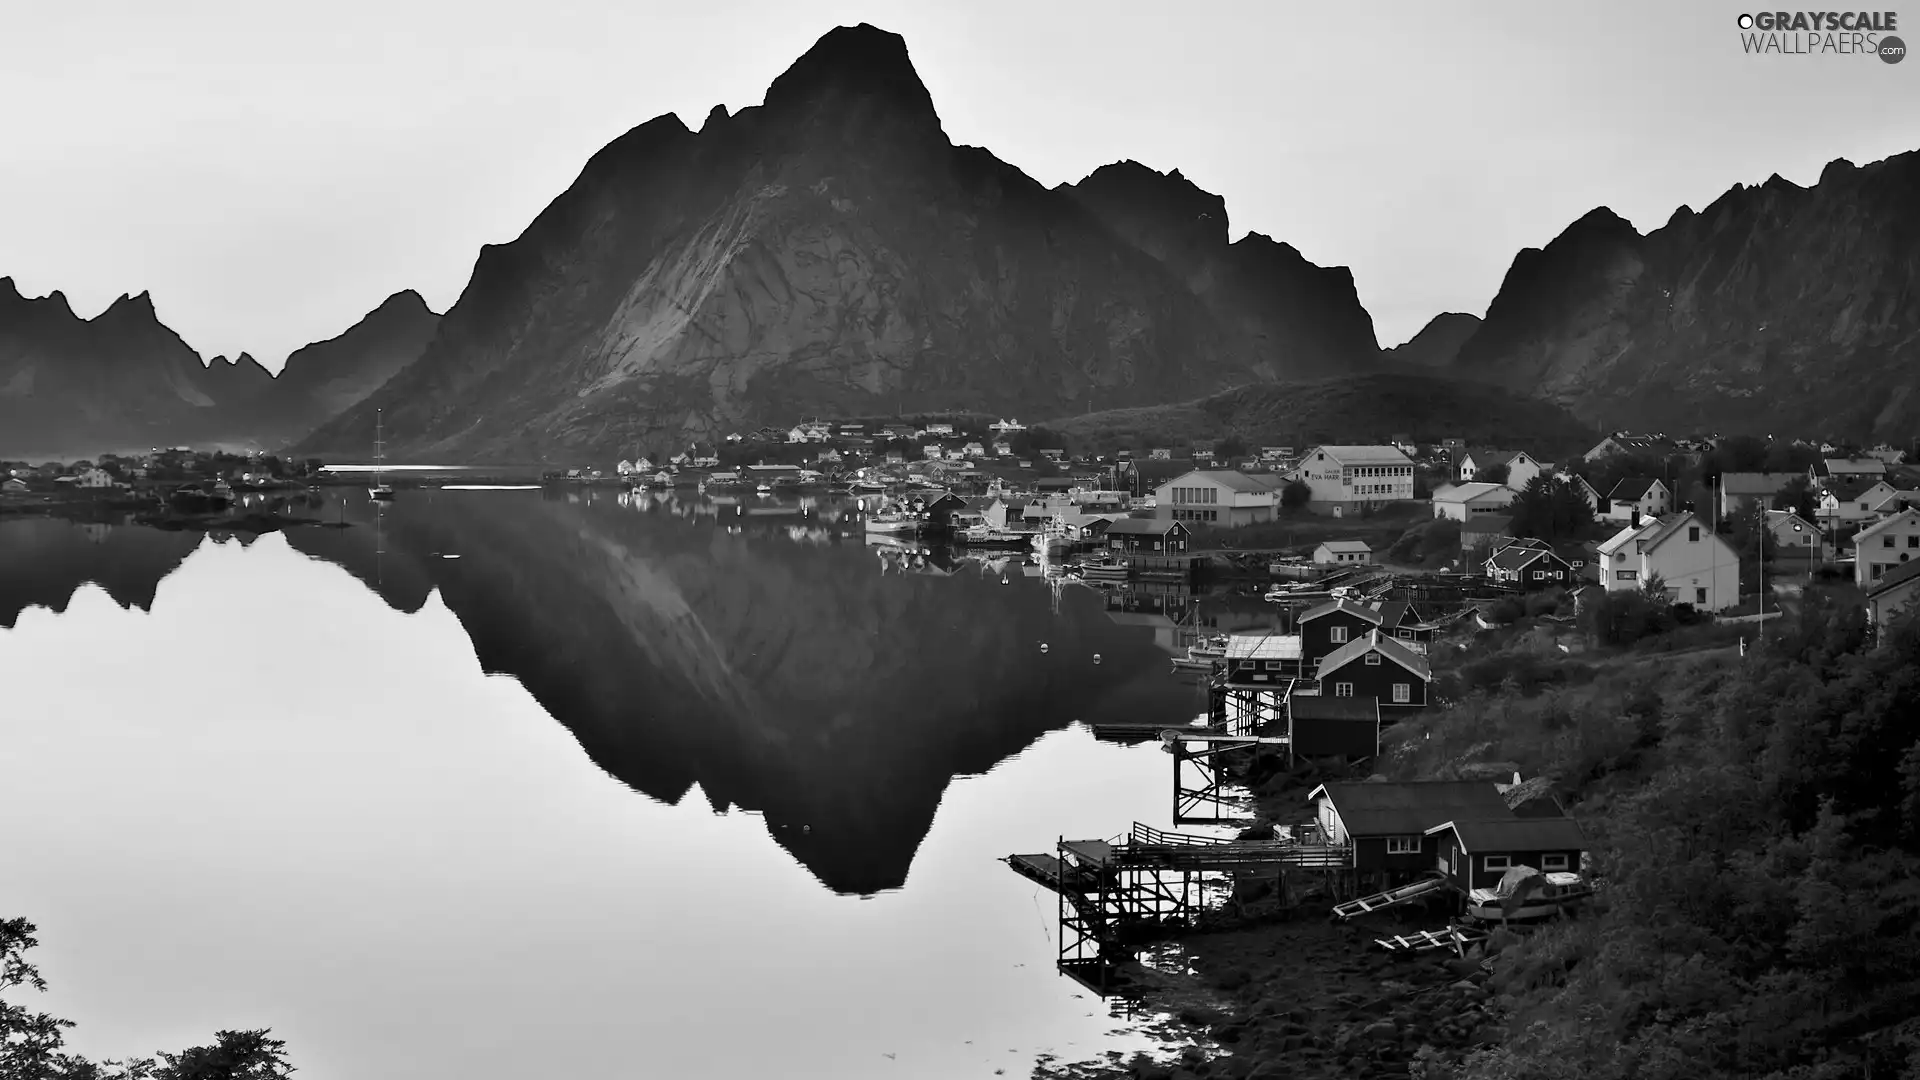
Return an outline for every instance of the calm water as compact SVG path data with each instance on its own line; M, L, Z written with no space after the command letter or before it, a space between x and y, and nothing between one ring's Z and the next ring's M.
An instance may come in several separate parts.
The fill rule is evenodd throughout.
M1167 677L1168 595L1108 601L1085 587L1056 592L1018 569L925 559L831 536L835 508L421 489L379 512L350 492L318 513L359 525L221 542L198 534L21 519L0 524L0 820L9 823L0 912L37 921L50 1010L77 1020L76 1047L102 1057L184 1046L222 1027L273 1027L309 1080L608 1075L914 1077L1025 1075L1040 1052L1077 1060L1144 1043L1053 968L1054 903L994 860L1014 851L1047 850L1057 835L1112 836L1136 820L1168 826L1170 769L1158 748L1097 744L1075 720L1183 720L1201 707L1194 688ZM1264 619L1257 602L1227 620Z

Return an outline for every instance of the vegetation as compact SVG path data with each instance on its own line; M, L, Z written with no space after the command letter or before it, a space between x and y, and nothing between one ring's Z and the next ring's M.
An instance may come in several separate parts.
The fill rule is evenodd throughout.
M65 1051L65 1034L75 1023L36 1011L3 996L21 988L44 992L47 984L25 954L37 945L35 925L22 918L0 920L0 1078L7 1080L282 1080L295 1070L285 1060L283 1040L269 1038L269 1030L216 1032L214 1045L194 1047L180 1052L162 1052L154 1057L95 1062Z
M1309 445L1321 442L1354 443L1384 442L1397 434L1409 434L1419 443L1459 436L1472 444L1522 445L1547 458L1584 451L1600 436L1564 409L1490 385L1414 374L1369 374L1317 381L1249 385L1190 402L1097 412L1050 421L1049 426L1093 451L1175 449L1236 437L1247 445Z
M1504 644L1460 666L1456 706L1396 728L1385 765L1396 776L1446 778L1488 761L1554 779L1586 827L1602 892L1583 917L1542 930L1496 957L1492 982L1510 1031L1506 1040L1459 1063L1462 1080L1710 1080L1737 1077L1803 1080L1912 1073L1920 1059L1920 805L1920 624L1909 618L1874 643L1857 605L1815 590L1746 657L1731 649L1646 655L1637 647L1664 638L1755 633L1754 627L1677 626L1685 612L1646 595L1616 594L1584 610L1582 629L1601 634L1592 651L1567 658L1516 626ZM1526 685L1527 658L1560 677Z
M1511 528L1515 536L1540 539L1549 543L1579 539L1591 530L1595 520L1592 506L1574 484L1556 481L1544 476L1536 476L1514 497L1506 511L1511 517Z
M1419 523L1405 530L1389 547L1385 561L1401 566L1435 567L1449 561L1458 552L1461 533L1461 522L1448 518L1433 518Z

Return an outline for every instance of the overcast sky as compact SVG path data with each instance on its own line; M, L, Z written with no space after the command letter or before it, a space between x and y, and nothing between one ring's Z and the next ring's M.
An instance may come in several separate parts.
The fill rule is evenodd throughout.
M337 334L393 291L412 287L443 311L463 289L481 244L507 242L572 181L590 154L625 130L669 110L697 129L712 105L757 105L770 81L832 26L867 21L903 35L953 141L983 146L1050 186L1125 157L1183 174L1226 200L1235 237L1256 230L1293 244L1316 263L1351 266L1384 345L1400 343L1441 310L1483 313L1517 248L1542 245L1593 206L1608 205L1644 231L1739 184L1778 174L1809 185L1832 157L1863 163L1920 146L1920 61L1888 65L1871 56L1748 56L1740 48L1739 3L1612 2L1602 5L1367 3L822 2L705 0L701 3L445 0L336 0L324 5L259 4L256 0L68 0L12 7L1 40L0 270L31 296L59 289L89 318L122 293L151 292L161 318L206 355L250 351L273 369L298 345ZM1899 31L1920 42L1920 9Z

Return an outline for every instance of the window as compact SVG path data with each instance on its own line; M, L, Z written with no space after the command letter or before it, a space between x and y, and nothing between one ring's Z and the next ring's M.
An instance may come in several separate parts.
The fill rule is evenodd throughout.
M1335 626L1330 628L1329 633L1329 642L1336 644L1340 644L1348 641L1348 636L1349 628L1341 626Z
M1395 631L1398 638L1411 640L1414 636L1414 631L1406 628L1400 628Z
M1264 662L1266 670L1273 671L1283 670L1284 666L1283 662L1278 660L1268 660Z
M1505 855L1490 855L1484 857L1483 868L1487 871L1505 871L1511 868L1510 857Z
M1376 652L1370 652L1365 657L1364 664L1371 666L1378 666L1381 662L1380 654Z
M1569 863L1569 857L1565 854L1543 854L1541 861L1541 867L1544 872L1567 871Z
M1388 855L1403 854L1417 854L1421 847L1421 836L1389 836L1386 841Z
M1545 571L1541 570L1535 570L1533 573L1533 579L1537 581L1546 579L1547 575Z
M1708 602L1708 590L1704 587L1697 587L1695 590L1695 604L1704 604Z
M1350 682L1339 682L1335 684L1335 697L1353 697L1353 684Z
M1700 530L1698 526L1693 526L1688 529L1689 534L1688 538L1690 542L1698 542L1700 538Z
M1635 580L1637 577L1637 572L1633 570L1618 570L1615 574L1617 580L1625 581L1630 580Z
M1920 534L1916 534L1907 536L1907 547L1912 548L1920 548Z
M1397 704L1410 704L1410 683L1394 683L1392 690L1392 701Z
M1894 539L1891 535L1883 537L1883 548L1890 548L1894 547Z

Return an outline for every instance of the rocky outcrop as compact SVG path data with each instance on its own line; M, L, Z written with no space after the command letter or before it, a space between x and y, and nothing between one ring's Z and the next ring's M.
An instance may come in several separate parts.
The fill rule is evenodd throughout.
M1413 337L1401 345L1384 351L1383 360L1390 364L1419 369L1444 368L1453 362L1463 344L1477 332L1482 320L1471 314L1449 312L1436 316Z
M1810 189L1775 176L1757 187L1737 186L1698 213L1682 207L1665 226L1644 236L1604 207L1585 216L1543 249L1527 249L1516 258L1481 327L1460 349L1453 370L1548 395L1601 426L1672 430L1793 431L1853 438L1908 438L1920 420L1920 241L1920 151L1861 167L1835 160Z
M1044 187L982 149L951 144L898 36L864 25L834 30L773 83L762 104L731 115L717 108L696 133L668 114L635 128L593 157L576 182L511 243L482 249L468 286L422 357L372 398L302 441L301 450L323 454L366 447L379 408L395 456L452 460L519 460L616 455L657 436L699 438L741 427L823 416L972 408L1026 413L1170 400L1330 362L1352 341L1358 364L1376 352L1363 311L1336 310L1343 329L1321 331L1311 317L1328 293L1351 295L1350 274L1311 267L1289 248L1257 238L1198 251L1215 275L1196 293L1194 272L1139 233L1121 235L1140 206Z
M276 378L248 354L203 363L199 355L159 319L149 295L123 296L93 320L79 318L59 291L42 298L23 298L10 278L0 278L0 458L69 459L113 452L142 452L156 445L219 444L270 449L285 444L358 399L418 354L438 320L414 292L397 294L341 337L299 350Z

